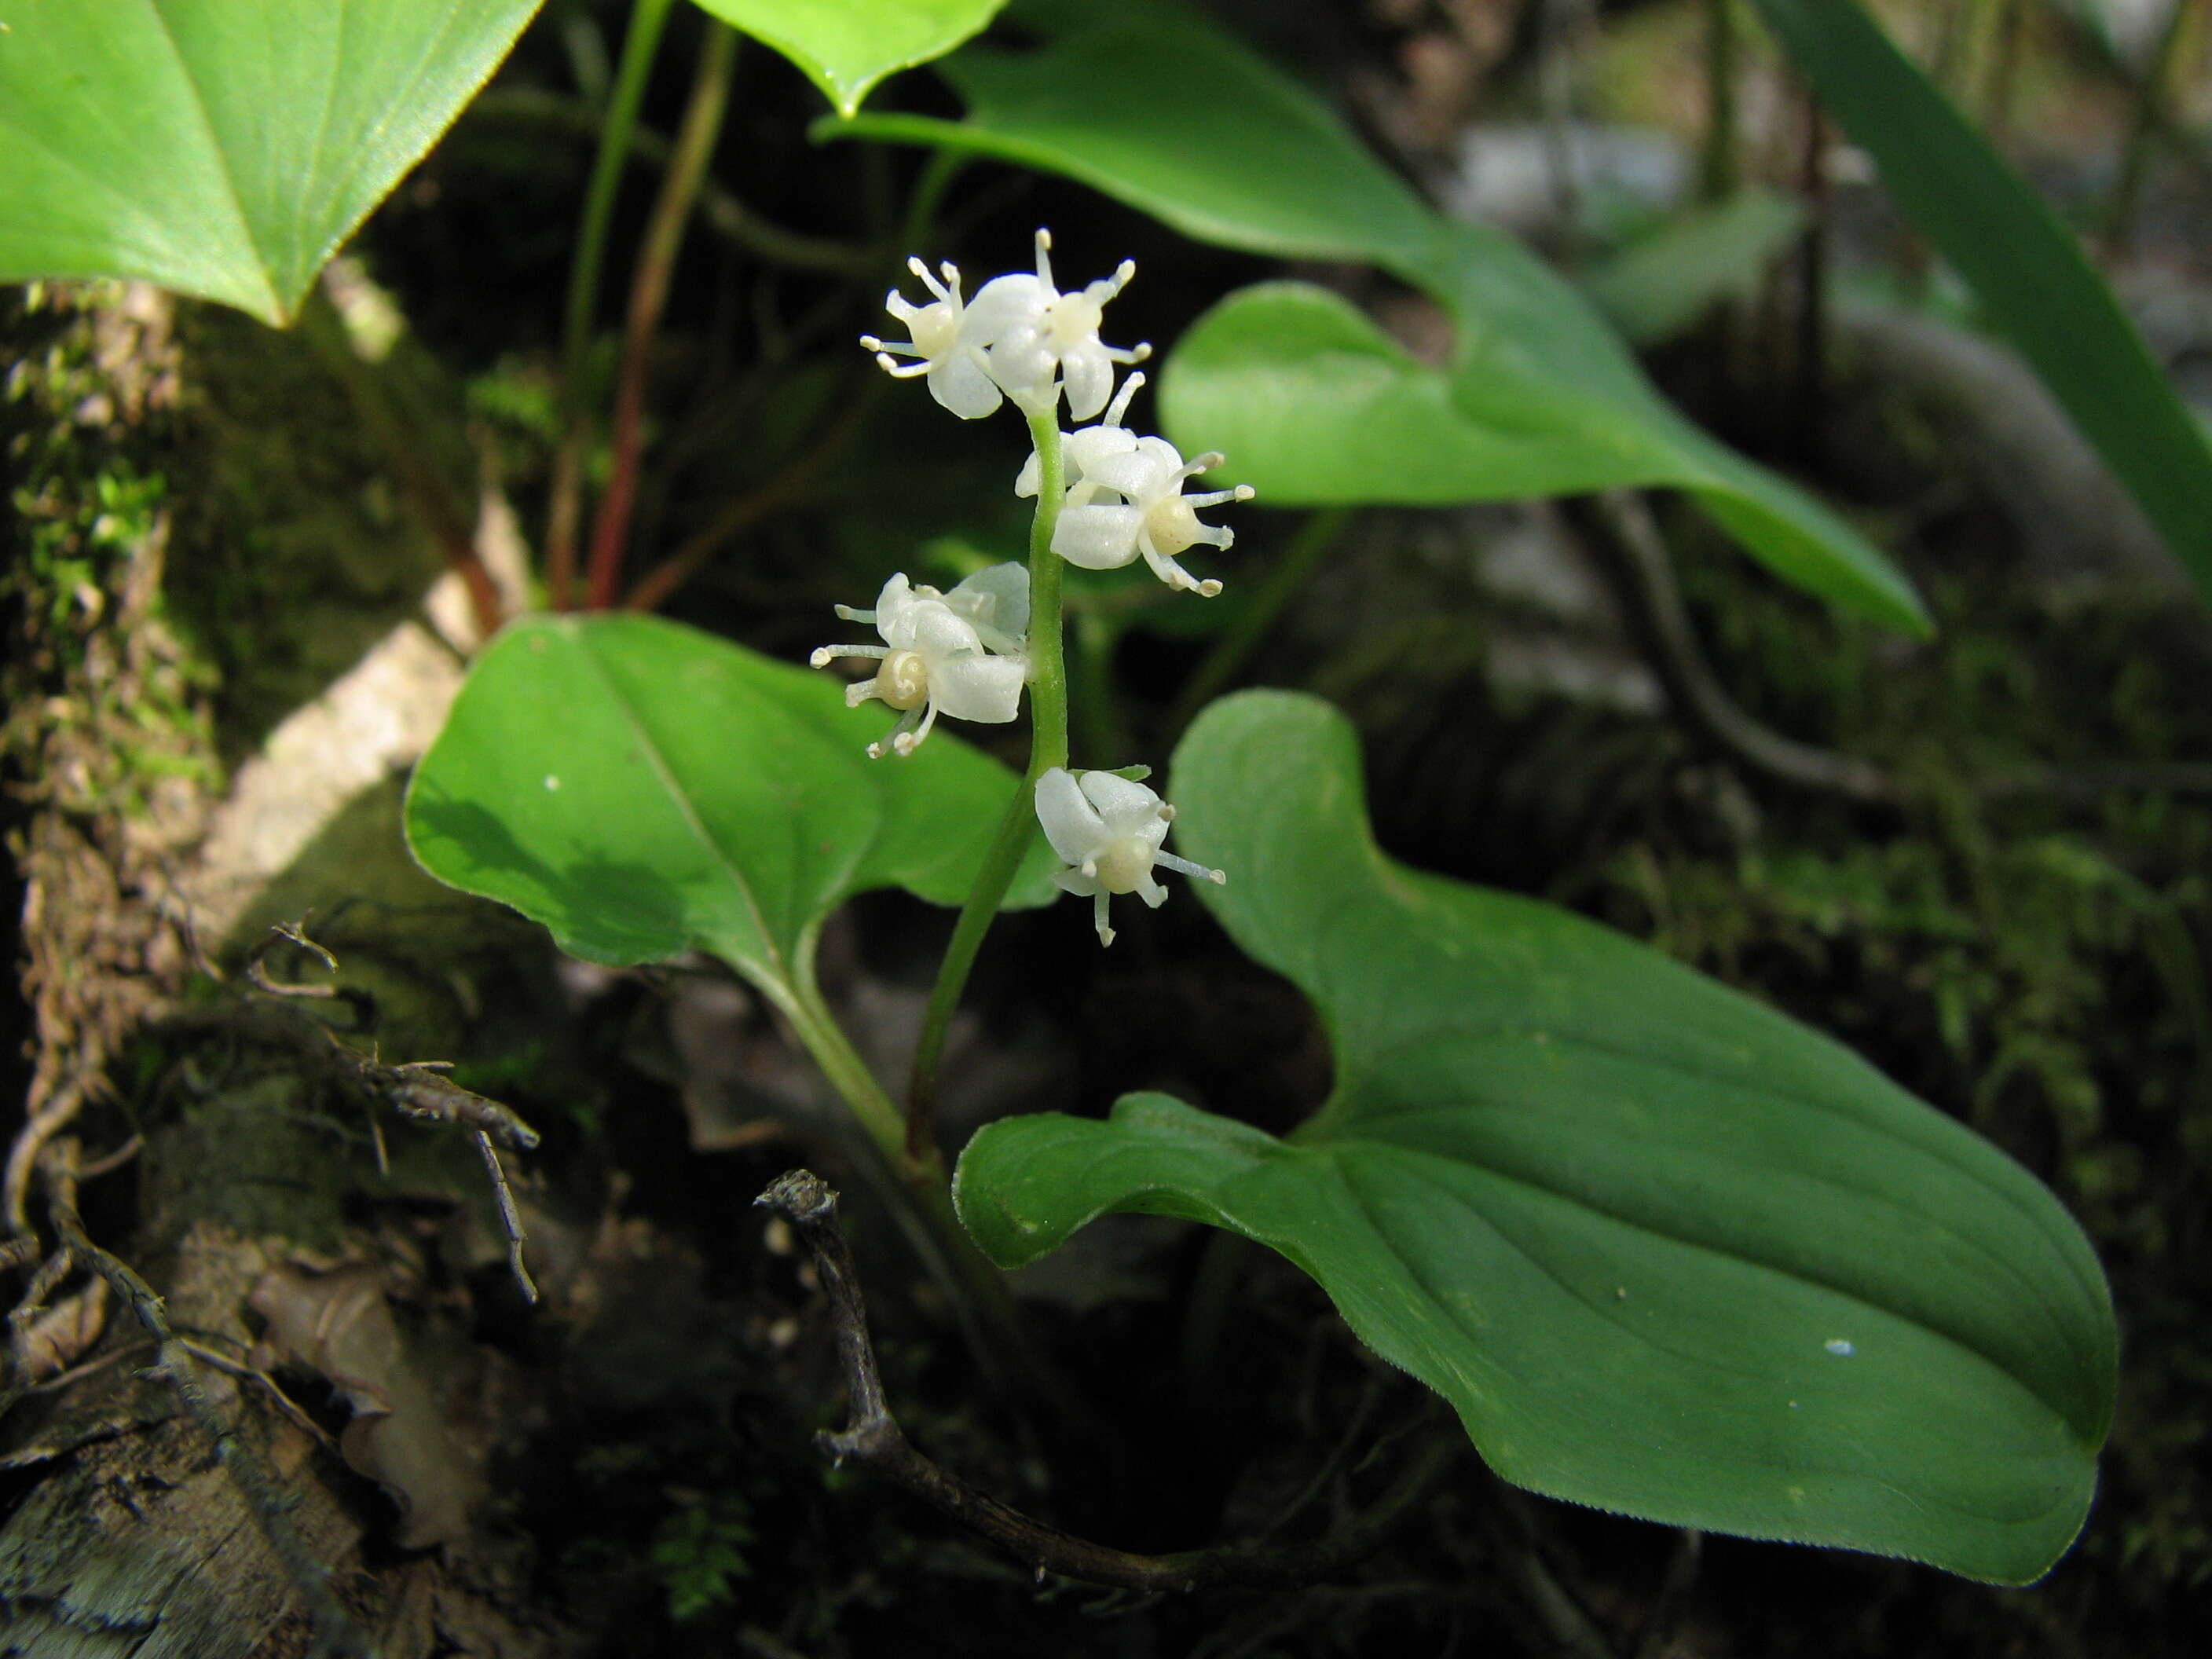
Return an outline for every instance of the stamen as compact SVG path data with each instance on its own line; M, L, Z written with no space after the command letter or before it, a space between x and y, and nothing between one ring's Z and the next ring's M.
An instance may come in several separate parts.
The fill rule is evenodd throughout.
M848 684L845 690L845 700L848 708L856 708L876 695L878 688L878 678L872 678L866 680Z
M841 658L881 659L889 654L889 647L862 645L829 645L816 649L809 658L810 665L817 669L828 666L832 660Z
M1036 232L1035 242L1036 274L1045 288L1056 293L1049 257L1052 240L1048 228L1041 228Z
M1102 890L1094 898L1094 925L1103 947L1110 947L1116 935L1109 921L1109 896Z
M1192 878L1205 879L1217 884L1225 884L1225 873L1220 870L1210 868L1165 851L1160 851L1154 854L1155 862Z
M878 613L872 610L861 610L836 603L833 607L834 613L842 620L865 623L872 625L877 622Z
M1126 378L1121 387L1109 408L1101 424L1109 428L1121 428L1124 424L1124 418L1134 393L1146 383L1146 377L1140 373L1133 373Z
M927 704L917 730L909 733L902 731L893 734L892 744L893 750L902 758L910 755L928 737L937 717L937 706L933 701Z

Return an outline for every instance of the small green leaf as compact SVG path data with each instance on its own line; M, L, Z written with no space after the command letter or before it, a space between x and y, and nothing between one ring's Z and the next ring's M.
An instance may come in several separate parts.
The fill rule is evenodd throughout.
M825 915L853 893L894 884L939 904L963 899L1018 779L1006 769L940 731L908 759L867 760L864 749L884 727L881 709L848 710L833 677L778 663L709 635L652 617L608 615L524 620L507 629L480 658L409 790L405 827L415 857L440 881L507 903L547 927L570 954L612 965L660 960L700 947L731 963L774 995L807 982L814 938ZM1011 902L1036 905L1052 896L1041 838Z
M1634 241L1584 274L1583 289L1618 331L1639 347L1658 343L1682 333L1723 299L1749 297L1769 264L1806 223L1806 210L1794 198L1753 185L1717 203L1683 213Z
M130 276L236 306L274 325L289 321L308 285L351 231L431 145L503 58L537 7L537 0L379 0L368 5L311 0L14 0L0 37L0 283L51 277Z
M1334 1044L1337 1086L1321 1112L1285 1141L1154 1094L1127 1097L1105 1123L1053 1115L1009 1119L980 1131L960 1161L955 1194L964 1224L1002 1266L1032 1261L1097 1214L1130 1210L1199 1219L1269 1244L1315 1276L1363 1340L1449 1399L1485 1458L1506 1479L1547 1494L1672 1524L1905 1556L1991 1581L2024 1583L2048 1570L2080 1529L2113 1405L2116 1334L2105 1280L2086 1240L2051 1194L2005 1156L1818 1034L1570 912L1406 869L1373 845L1350 726L1313 698L1255 691L1214 703L1181 744L1172 769L1182 851L1229 874L1200 893L1241 946L1314 999Z
M2206 595L2212 598L2212 441L2181 399L2070 231L1918 69L1900 53L1856 0L1754 0L1759 11L1850 137L1875 157L1885 187L1912 224L1940 250L2145 512Z
M1208 478L1252 484L1270 506L1441 505L1660 483L1687 489L1779 573L1810 591L1916 632L1925 621L1912 590L1877 552L1801 490L1739 457L1630 386L1624 393L1646 404L1640 419L1622 420L1620 401L1502 360L1449 375L1416 362L1348 301L1309 284L1271 282L1231 294L1189 329L1162 373L1160 405L1167 430L1227 453L1228 463Z
M870 90L887 75L935 59L978 32L1004 5L1006 0L697 0L703 9L773 48L799 67L843 116L854 114Z
M1592 304L1515 240L1490 227L1449 222L1436 216L1304 88L1181 7L1138 3L1023 13L1048 33L1045 46L1022 54L970 46L940 65L967 105L963 121L888 113L819 125L818 131L936 145L992 155L1085 182L1199 240L1279 258L1367 260L1430 292L1452 313L1457 331L1450 398L1462 417L1492 429L1468 440L1485 463L1454 500L1589 489L1625 477L1689 489L1769 567L1831 599L1920 635L1929 629L1910 586L1872 545L1803 494L1698 431L1662 399ZM1167 422L1171 438L1249 466L1224 435L1176 416ZM1407 501L1385 457L1352 501ZM1331 422L1327 408L1304 404L1273 410L1278 426ZM1528 453L1537 469L1516 485L1505 479L1514 454ZM1253 373L1266 379L1275 355L1262 338ZM1128 65L1144 64L1140 88L1133 88Z

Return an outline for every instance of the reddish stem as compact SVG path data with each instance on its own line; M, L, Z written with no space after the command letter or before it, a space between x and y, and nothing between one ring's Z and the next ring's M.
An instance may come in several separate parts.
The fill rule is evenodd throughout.
M611 477L594 522L589 557L587 604L596 610L613 605L636 493L650 361L678 253L723 119L737 36L726 26L710 21L684 119L641 246L632 285L615 404Z

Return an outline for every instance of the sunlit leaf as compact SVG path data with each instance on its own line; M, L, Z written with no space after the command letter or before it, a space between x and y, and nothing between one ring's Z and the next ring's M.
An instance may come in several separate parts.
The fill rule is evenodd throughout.
M891 73L935 59L978 32L1005 3L1006 0L697 0L702 8L774 48L798 66L842 114L853 115L875 84Z
M1017 776L941 730L908 759L867 760L863 750L887 726L880 704L848 711L834 677L779 663L708 635L654 617L610 616L530 619L510 626L481 657L409 790L405 826L414 855L441 882L507 903L546 926L569 953L612 965L657 961L703 948L774 992L808 980L814 939L825 915L853 893L893 885L945 905L963 899ZM1011 902L1036 904L1051 896L1041 841Z
M14 0L0 37L0 283L46 277L131 276L239 307L273 324L287 321L325 262L441 133L509 50L538 0Z
M956 1194L963 1223L1002 1266L1035 1260L1095 1216L1119 1210L1179 1216L1227 1228L1274 1248L1316 1278L1362 1340L1448 1398L1487 1462L1507 1479L1547 1494L1676 1525L1907 1556L1985 1579L2023 1583L2046 1571L2080 1529L2113 1405L2116 1337L2106 1284L2087 1243L2051 1194L2008 1158L1823 1036L1570 912L1415 872L1384 858L1370 839L1350 726L1313 698L1255 691L1213 704L1178 748L1170 786L1183 853L1229 872L1200 893L1241 946L1315 1000L1334 1048L1335 1091L1316 1115L1285 1140L1158 1095L1127 1096L1106 1122L1052 1115L1008 1119L979 1132L960 1162Z
M1477 447L1499 468L1517 448L1541 457L1542 469L1516 487L1481 475L1455 498L1591 489L1626 477L1690 489L1760 559L1829 599L1915 632L1927 631L1926 616L1909 585L1869 544L1798 490L1707 438L1668 405L1589 301L1502 231L1438 218L1305 89L1224 35L1176 7L1145 6L1060 9L1043 47L1022 52L970 46L940 65L966 103L963 121L885 113L823 125L823 131L945 146L994 156L1081 180L1201 240L1275 257L1369 261L1428 291L1450 311L1457 328L1450 398L1463 422L1491 428ZM1275 374L1274 345L1249 331L1232 337L1255 359L1243 368L1226 361L1231 336L1216 336L1207 368L1265 379ZM1185 418L1179 404L1165 424L1185 448L1222 448L1247 467L1224 435ZM1368 473L1366 501L1407 500L1385 468ZM1330 421L1326 409L1302 404L1278 409L1282 423Z
M1229 462L1208 478L1254 484L1263 501L1285 507L1387 503L1436 506L1631 485L1667 484L1688 490L1745 536L1769 564L1808 590L1908 628L1920 625L1916 598L1890 565L1819 504L1780 478L1753 465L1655 403L1641 419L1622 420L1619 403L1555 379L1539 386L1522 368L1501 363L1492 374L1449 374L1420 365L1341 297L1304 283L1273 283L1243 289L1223 301L1189 329L1162 373L1160 404L1166 429L1225 452Z

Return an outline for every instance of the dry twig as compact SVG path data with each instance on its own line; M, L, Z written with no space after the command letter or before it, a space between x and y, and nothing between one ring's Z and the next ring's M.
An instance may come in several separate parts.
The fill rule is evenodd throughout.
M924 1500L1044 1577L1048 1574L1104 1586L1142 1591L1187 1592L1215 1583L1266 1588L1293 1585L1341 1570L1374 1553L1431 1491L1457 1449L1440 1440L1418 1451L1390 1493L1371 1511L1328 1537L1300 1545L1237 1544L1159 1556L1136 1554L1088 1540L1036 1521L969 1486L914 1449L889 1410L867 1327L865 1305L851 1252L836 1218L836 1193L810 1171L799 1169L778 1178L755 1201L788 1220L806 1246L825 1294L849 1395L848 1421L843 1431L820 1432L817 1442L833 1459L854 1461Z

